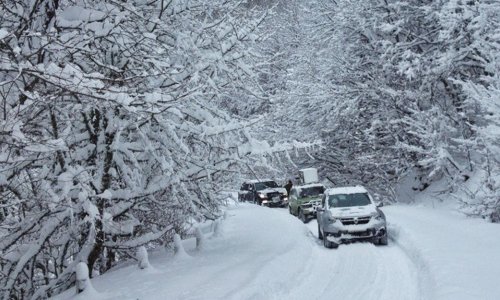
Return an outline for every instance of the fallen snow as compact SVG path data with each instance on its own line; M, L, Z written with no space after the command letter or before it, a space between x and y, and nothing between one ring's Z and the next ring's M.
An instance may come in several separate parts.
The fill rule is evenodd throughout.
M355 186L351 187L343 187L329 188L324 192L329 195L336 194L348 194L363 193L367 193L367 191L364 187L360 186Z
M484 220L468 218L457 212L441 209L434 209L423 207L403 206L385 207L384 211L390 224L389 231L393 239L419 266L421 275L429 276L425 279L430 282L434 291L433 299L500 299L500 294L500 241L499 237L500 225L486 222Z
M249 204L243 204L228 208L227 217L223 222L224 234L217 236L208 236L202 251L197 251L195 237L182 242L190 259L176 260L173 252L161 250L150 254L151 269L140 270L135 262L91 280L98 294L91 297L105 299L380 299L496 299L500 293L500 241L497 237L499 226L479 220L473 220L448 211L410 206L392 206L383 208L389 223L390 241L388 246L375 246L369 243L342 245L336 250L325 249L317 238L317 224L314 220L305 225L283 209L272 209ZM73 299L75 289L71 289L54 299ZM92 299L79 295L77 299Z
M8 37L9 32L3 28L0 28L0 39L2 39L6 37L7 35Z

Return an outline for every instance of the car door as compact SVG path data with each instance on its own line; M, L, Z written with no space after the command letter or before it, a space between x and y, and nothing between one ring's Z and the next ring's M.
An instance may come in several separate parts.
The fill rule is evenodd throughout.
M240 202L243 201L248 201L248 185L247 183L243 183L240 188L240 191L238 191L238 198Z
M322 197L321 202L321 204L318 210L317 211L317 219L318 225L321 229L323 225L323 219L325 212L327 209L327 202L326 200L327 196L325 193Z

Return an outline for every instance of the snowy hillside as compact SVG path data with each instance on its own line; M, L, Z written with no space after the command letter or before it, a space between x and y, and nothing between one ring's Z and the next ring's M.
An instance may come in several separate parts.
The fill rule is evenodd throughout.
M305 225L282 209L271 209L248 204L229 207L221 236L208 238L204 250L195 251L194 239L183 241L189 257L179 258L161 250L151 255L151 269L140 270L135 264L116 269L91 280L97 294L75 296L75 290L71 289L53 299L455 299L499 299L500 287L497 283L500 276L500 241L491 238L498 234L498 226L445 211L411 206L392 206L384 208L390 225L390 246L377 246L367 243L343 244L336 250L325 249L316 237L316 220Z

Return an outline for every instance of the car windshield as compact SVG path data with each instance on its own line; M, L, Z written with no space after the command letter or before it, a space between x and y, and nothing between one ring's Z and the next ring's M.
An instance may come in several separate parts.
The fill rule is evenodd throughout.
M277 183L273 181L267 181L265 182L259 182L255 183L255 186L257 191L266 189L267 188L274 188L278 187Z
M346 207L363 206L371 204L369 197L366 193L356 193L352 194L341 194L329 195L328 200L329 206L332 207L337 208Z
M300 191L300 197L310 197L317 196L324 193L324 187L320 186L315 186L313 187L301 188Z

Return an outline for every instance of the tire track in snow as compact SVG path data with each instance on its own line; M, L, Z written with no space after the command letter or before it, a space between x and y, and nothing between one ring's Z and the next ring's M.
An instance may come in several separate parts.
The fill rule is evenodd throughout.
M311 278L303 281L300 285L291 288L288 299L300 299L306 297L310 299L328 299L334 298L357 299L429 299L426 290L427 284L419 274L420 266L403 250L392 240L390 246L375 246L370 243L355 243L347 245L342 245L337 249L325 249L322 245L318 245L313 253L317 258L313 272L305 275ZM311 231L315 238L317 238L317 222L313 219L307 226ZM304 293L299 291L309 291Z
M420 269L417 261L396 244L397 234L393 235L390 245L380 247L367 243L355 243L348 245L341 245L337 250L324 248L317 236L317 224L315 220L304 226L287 218L293 218L285 210L275 209L263 210L256 208L262 217L274 219L272 228L252 223L253 229L243 232L233 232L229 223L226 234L227 240L222 241L226 250L246 250L226 261L221 268L216 263L225 259L214 253L209 257L215 261L204 267L213 270L204 274L219 274L211 278L199 274L198 283L201 290L212 289L211 294L223 296L216 299L382 299L430 299L425 292L426 284L419 275ZM183 299L204 299L195 291L183 293ZM260 234L264 230L275 230L281 234ZM248 211L240 211L239 215L252 214L253 208L249 207ZM232 282L223 290L221 284L224 280ZM275 243L278 238L284 243ZM281 224L288 224L284 228Z
M408 260L412 262L413 266L415 267L418 285L418 289L420 294L420 299L435 299L434 291L435 291L434 281L427 262L422 257L421 251L416 247L411 238L400 225L388 223L388 231L390 242L395 245L407 256Z
M245 257L245 259L236 263L230 271L244 274L249 280L242 285L225 293L224 299L284 299L280 295L285 294L292 278L296 278L304 273L304 265L293 263L299 259L307 262L314 259L310 253L314 245L305 243L306 237L296 239L297 230L303 230L304 236L310 233L298 221L291 226L282 229L276 233L265 235L271 237L270 243L260 241L261 245L256 245L254 241L259 239L259 235L244 239L248 241L248 246L247 250L253 253ZM286 221L290 221L286 215L276 217L275 210L268 210L264 208L257 208L271 217L279 225L276 229L280 229L282 222L278 221L281 217ZM270 244L276 244L276 241L281 239L284 243L272 248L261 248ZM273 231L276 228L261 228L261 230L269 230ZM260 255L256 255L255 249L262 251ZM252 276L248 274L249 269Z

